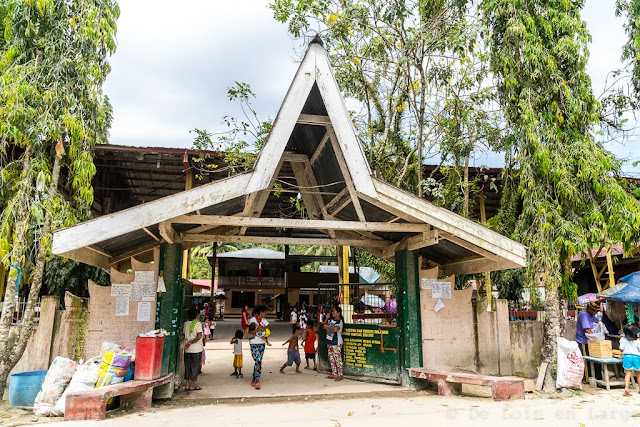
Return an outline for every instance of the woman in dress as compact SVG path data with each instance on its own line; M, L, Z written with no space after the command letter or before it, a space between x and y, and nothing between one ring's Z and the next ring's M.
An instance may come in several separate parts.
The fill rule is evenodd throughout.
M246 303L243 307L241 314L241 330L242 328L244 338L248 338L248 328L249 324L248 320L249 320L248 306Z

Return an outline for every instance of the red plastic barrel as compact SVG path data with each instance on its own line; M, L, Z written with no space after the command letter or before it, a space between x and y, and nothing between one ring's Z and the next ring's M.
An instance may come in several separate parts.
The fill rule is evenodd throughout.
M164 336L161 337L137 337L136 342L136 347L135 370L134 379L139 380L152 380L161 377L162 360L164 341Z

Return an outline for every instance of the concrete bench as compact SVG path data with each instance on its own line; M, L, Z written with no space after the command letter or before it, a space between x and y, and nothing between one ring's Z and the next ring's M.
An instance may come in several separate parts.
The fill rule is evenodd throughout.
M522 399L525 395L525 390L524 379L513 377L501 377L489 376L465 373L446 372L425 368L409 368L408 370L411 377L433 381L437 383L438 387L438 394L442 396L449 396L454 390L460 394L462 384L478 385L491 387L492 396L494 400L499 400Z
M68 393L66 400L64 421L75 420L101 420L105 418L106 414L107 401L112 397L119 396L128 402L131 407L150 408L152 403L153 389L171 382L174 374L170 374L154 380L133 380L126 382L88 390Z

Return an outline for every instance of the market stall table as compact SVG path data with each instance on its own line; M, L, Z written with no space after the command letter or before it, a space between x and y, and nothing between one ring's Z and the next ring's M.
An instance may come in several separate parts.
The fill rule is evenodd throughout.
M615 387L620 386L624 387L624 377L621 377L617 366L622 364L623 360L619 358L600 358L589 356L583 356L584 360L590 362L590 367L589 371L591 375L595 375L594 363L600 363L602 367L602 380L598 380L594 377L589 377L589 382L592 387L604 386L609 391L611 386ZM615 376L616 380L611 381L609 377L609 365L612 365ZM631 379L632 386L635 386L634 375Z

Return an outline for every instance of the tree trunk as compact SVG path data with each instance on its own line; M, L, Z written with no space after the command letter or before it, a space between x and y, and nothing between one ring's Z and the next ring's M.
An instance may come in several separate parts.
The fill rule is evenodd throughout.
M546 373L544 381L544 391L551 392L556 390L555 380L553 376L553 368L557 362L557 344L556 340L560 333L560 323L559 300L558 284L552 281L547 273L545 275L545 311L544 332L542 354L542 361L548 363L548 367Z
M29 218L29 203L33 189L31 181L32 175L31 167L32 163L30 146L26 148L23 159L23 169L21 175L21 183L16 198L16 204L18 207L15 220L15 235L10 256L11 264L16 265L23 265L23 258L25 254L25 243L28 230ZM4 386L9 372L11 368L7 369L10 353L8 348L10 333L15 307L17 276L17 272L15 268L10 268L6 287L2 314L0 318L0 386L0 390L4 390Z
M463 205L462 216L469 219L469 194L470 190L469 185L469 159L470 155L468 152L465 157L465 160L463 172Z
M36 258L35 267L31 277L30 289L26 305L21 324L13 345L5 361L0 364L0 390L4 390L7 378L9 373L22 357L33 330L35 311L35 307L38 299L42 284L46 259L49 252L52 239L52 230L53 214L51 204L57 193L57 189L60 175L60 160L56 155L55 157L48 194L48 205L44 211L45 218L41 231L40 241Z

